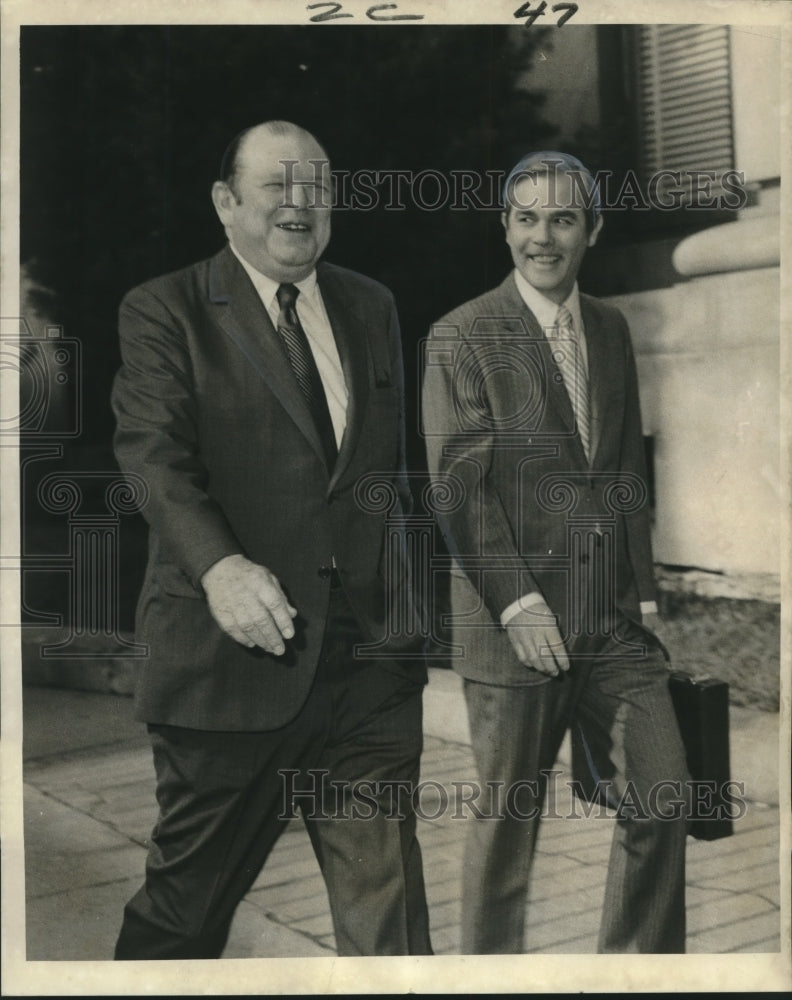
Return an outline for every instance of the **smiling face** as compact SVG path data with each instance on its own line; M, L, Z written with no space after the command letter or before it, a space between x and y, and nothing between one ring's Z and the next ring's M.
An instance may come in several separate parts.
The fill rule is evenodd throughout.
M231 184L219 180L213 187L212 195L215 208L230 240L238 251L253 267L279 283L300 281L311 273L330 239L331 186L330 169L326 153L311 135L301 130L276 135L264 126L258 126L244 137L237 156L237 164Z
M601 215L589 232L585 213L576 194L571 178L563 172L534 174L521 179L513 189L511 203L501 215L507 241L516 268L526 281L547 298L559 304L567 298L573 288L579 268L587 248L595 244L602 225Z

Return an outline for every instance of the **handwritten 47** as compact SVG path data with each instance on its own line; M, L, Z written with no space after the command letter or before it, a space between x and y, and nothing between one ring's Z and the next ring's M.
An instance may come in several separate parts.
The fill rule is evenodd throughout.
M531 10L531 2L523 3L513 15L516 18L526 17L525 27L531 27L538 17L544 15L547 7L545 0L543 0L535 10ZM557 22L557 26L560 27L568 21L578 10L578 5L570 2L554 4L551 9L554 13L562 12L561 16Z

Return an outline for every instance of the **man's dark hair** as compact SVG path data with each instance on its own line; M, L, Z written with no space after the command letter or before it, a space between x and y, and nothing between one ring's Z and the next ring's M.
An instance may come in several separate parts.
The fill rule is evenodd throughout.
M238 195L235 187L238 165L238 158L240 147L245 137L250 130L250 126L239 133L234 137L226 148L221 161L219 179L227 185L238 199Z

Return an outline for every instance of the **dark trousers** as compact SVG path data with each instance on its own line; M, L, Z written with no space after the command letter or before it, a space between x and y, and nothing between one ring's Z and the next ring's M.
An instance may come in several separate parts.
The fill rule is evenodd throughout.
M668 690L668 674L663 655L636 626L622 622L622 636L645 646L641 659L625 658L621 647L608 640L596 649L597 657L574 660L567 676L531 685L502 687L465 680L465 691L475 758L481 782L501 782L505 790L519 788L502 810L503 818L470 818L465 848L462 917L463 953L521 953L525 948L524 932L528 886L547 781L543 775L552 770L566 729L571 728L575 777L580 779L580 791L606 790L609 805L622 804L621 816L617 810L598 945L599 952L667 953L685 951L685 845L690 793L684 752ZM559 876L559 891L563 892L563 876ZM537 792L525 781L536 781Z
M236 906L251 887L298 802L328 891L339 955L431 954L421 856L409 793L393 808L391 781L418 784L422 736L422 686L390 672L376 662L355 659L351 648L362 638L342 591L335 587L317 677L306 704L294 720L275 732L209 732L157 725L149 726L156 770L159 817L151 837L144 886L127 904L114 958L121 959L217 958L222 954ZM363 781L364 799L354 796ZM378 798L377 781L387 786Z

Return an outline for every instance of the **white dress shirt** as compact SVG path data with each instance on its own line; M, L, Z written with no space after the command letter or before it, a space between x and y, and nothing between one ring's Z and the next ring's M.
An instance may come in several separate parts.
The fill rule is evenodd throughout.
M536 318L546 335L555 326L557 314L561 306L565 306L572 316L579 346L584 365L588 368L588 356L584 325L581 312L578 286L576 281L566 300L560 305L548 299L533 287L516 269L514 275L516 285L521 298ZM539 603L544 603L544 596L538 592L531 592L519 598L502 611L500 618L503 627L521 611ZM641 602L640 609L642 614L657 613L656 601Z
M585 330L582 318L578 286L576 282L566 300L559 305L547 298L534 288L516 269L514 275L518 291L523 301L536 318L546 335L555 327L557 315L560 308L565 305L572 316L584 366L588 367L588 357Z
M310 346L325 393L336 440L336 446L340 448L346 425L348 394L340 358L330 322L321 296L315 270L307 278L293 283L300 293L296 301L296 310ZM261 273L245 260L233 245L229 244L233 252L249 276L277 331L280 308L277 299L279 283Z

